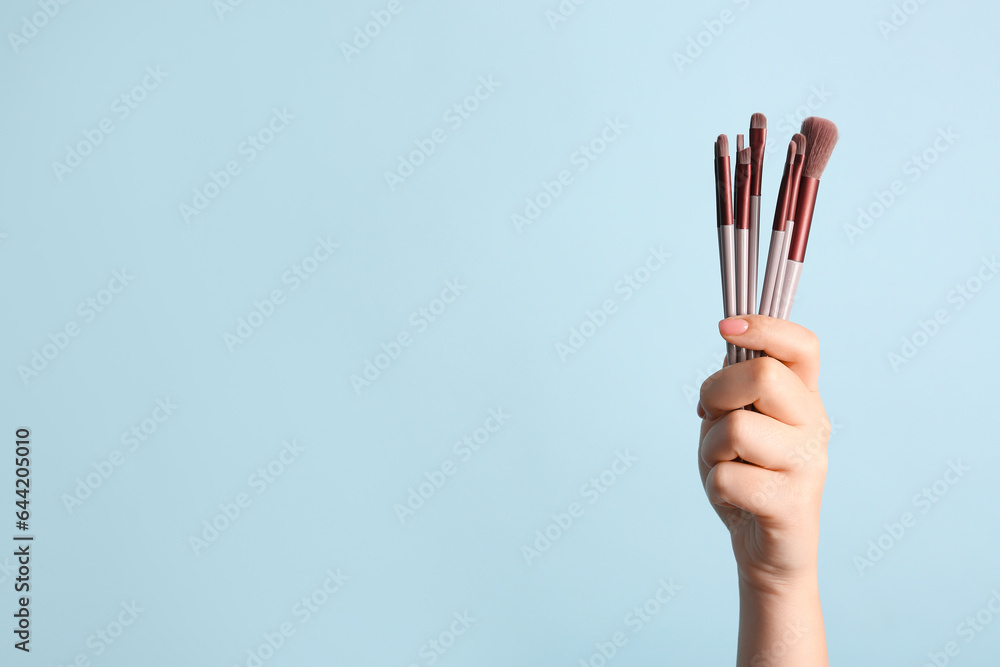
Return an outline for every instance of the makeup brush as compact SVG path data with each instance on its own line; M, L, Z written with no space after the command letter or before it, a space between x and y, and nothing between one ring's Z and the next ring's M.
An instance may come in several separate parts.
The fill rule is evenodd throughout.
M808 117L802 124L802 134L806 137L808 144L801 181L798 190L795 215L795 226L790 243L779 314L784 320L789 318L802 268L820 180L839 138L837 127L833 122L819 117Z
M789 180L796 152L796 142L790 141L788 147L784 168L777 197L769 249L765 269L760 301L759 314L768 315L770 311L778 268L781 259L780 255L784 246L785 226L787 218Z
M742 135L738 135L737 146L737 162L735 172L735 244L736 254L735 265L736 273L737 315L749 314L749 253L750 231L749 227L750 215L750 148L742 148ZM745 348L737 347L737 361L743 361L752 358Z
M761 196L762 184L763 162L766 145L767 123L765 115L761 113L755 113L751 115L749 135L750 151L750 200L748 286L748 314L757 313L758 267ZM747 355L750 359L758 356L756 350L748 350Z
M803 168L807 145L806 137L800 133L796 133L792 139L796 145L796 153L790 169L786 199L787 205L785 216L785 233L783 239L783 246L779 254L780 260L777 265L777 269L769 312L767 314L772 317L779 317L779 307L784 285L787 258L791 239L794 233L796 207L798 190Z
M731 317L736 314L735 261L732 187L728 138L724 135L719 135L716 145L716 180L718 195L717 206L719 223L718 228L720 251L720 258L723 292L724 317ZM737 362L736 345L727 342L727 359L730 366Z

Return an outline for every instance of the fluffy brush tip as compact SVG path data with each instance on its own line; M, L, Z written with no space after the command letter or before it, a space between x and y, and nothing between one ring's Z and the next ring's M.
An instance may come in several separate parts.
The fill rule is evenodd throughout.
M817 117L809 117L803 121L801 131L806 138L808 144L803 171L803 176L816 179L820 178L825 169L839 138L839 134L836 125L829 120Z

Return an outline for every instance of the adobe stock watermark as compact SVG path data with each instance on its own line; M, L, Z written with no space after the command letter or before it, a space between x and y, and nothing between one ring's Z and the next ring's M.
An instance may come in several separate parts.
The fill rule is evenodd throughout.
M304 626L322 610L350 579L340 568L326 570L323 582L308 594L303 596L293 604L290 612L299 627ZM246 649L242 667L260 667L278 652L296 632L298 628L292 621L287 620L280 623L274 631L266 631L261 634L261 643Z
M407 667L417 667L434 665L466 634L477 621L467 609L460 612L456 612L452 614L453 619L446 628L433 637L422 644L418 651L421 662L411 662Z
M788 650L800 642L807 633L807 629L800 618L786 623L780 636L766 648L754 654L750 663L750 667L777 667L788 663L782 661Z
M617 116L613 119L607 118L602 129L589 141L578 146L569 157L570 168L565 168L556 173L551 181L543 179L536 194L525 198L525 205L523 209L511 215L511 221L518 234L523 233L524 228L531 225L563 195L566 189L575 182L574 169L577 174L582 174L619 139L624 130L630 127Z
M853 245L858 237L862 236L879 220L884 217L889 210L907 191L906 182L902 179L894 179L886 189L876 190L873 194L873 200L865 206L857 208L858 216L854 224L844 223L843 228L849 242ZM919 153L912 156L902 164L902 175L908 177L909 183L915 183L952 147L961 136L953 131L951 126L937 128L937 135L931 143Z
M952 659L960 655L962 648L957 639L963 640L966 645L970 644L991 625L994 619L1000 616L1000 590L993 588L990 592L990 597L984 602L982 607L966 616L956 627L954 633L958 638L947 641L940 651L932 651L927 653L927 660L922 667L944 667L950 664Z
M226 331L222 333L223 340L230 353L235 352L238 347L244 344L268 321L274 316L279 308L287 303L288 296L298 291L311 278L318 272L340 246L328 235L324 237L316 237L316 242L312 250L291 265L281 274L280 283L287 288L273 288L262 298L254 300L251 310L244 316L237 317L236 326L233 332Z
M38 0L39 11L21 17L20 25L17 31L9 31L7 37L13 51L16 55L25 46L61 12L63 7L69 4L72 0Z
M724 353L712 353L705 356L705 365L697 370L694 383L688 384L682 385L682 391L690 406L695 406L700 399L700 387L709 377L723 368Z
M979 268L966 280L957 284L948 292L945 301L951 308L951 314L948 307L937 308L929 319L920 319L912 333L903 336L898 350L890 351L887 355L887 361L894 372L898 373L901 367L910 363L940 332L951 320L952 314L960 311L979 294L1000 270L1000 265L995 254L990 257L982 257Z
M423 333L446 312L467 289L467 285L462 284L459 278L446 281L439 295L428 302L426 306L421 306L411 314L408 320L411 329L403 329L388 342L381 345L380 350L371 358L367 358L360 373L352 374L349 379L356 395L360 396L363 390L369 387L385 373L414 342L417 336Z
M792 451L788 453L787 461L789 469L796 471L800 471L812 462L817 454L824 452L829 441L844 428L844 424L838 424L832 417L825 422L820 424L817 431L804 440ZM781 486L770 480L751 494L751 501L754 506L763 506L768 500L781 491ZM753 513L743 510L737 515L726 516L723 521L729 531L734 531L755 518Z
M70 515L92 496L97 489L104 485L127 460L126 452L114 448L107 457L91 464L92 470L83 477L76 477L76 485L71 493L63 493L60 498L66 510ZM180 407L169 397L163 399L157 398L154 407L147 417L134 424L128 430L121 432L120 441L128 455L137 452Z
M125 267L113 271L107 285L79 303L75 310L79 319L69 319L57 331L48 333L48 341L30 351L30 359L28 363L19 365L17 371L22 382L26 386L52 364L69 346L76 337L101 314L111 306L134 280L134 276L129 274Z
M120 123L126 120L148 97L151 92L157 89L169 74L156 66L146 66L144 75L139 83L117 97L110 105L111 114L98 121L95 127L83 130L81 139L75 143L66 145L62 162L55 160L51 163L54 175L60 183L70 174L82 165L87 157L91 155L117 128L116 121Z
M203 521L200 532L188 536L188 543L195 556L199 556L238 520L244 515L246 509L253 505L253 498L248 491L240 491L232 500L219 503L219 512ZM258 468L248 476L246 484L258 497L274 484L301 455L306 448L293 438L284 441L277 455L265 465Z
M134 625L136 621L145 610L134 599L129 602L121 602L120 609L112 619L97 629L87 637L85 645L89 652L79 652L67 663L65 667L91 667L93 659L101 656L120 640L127 629ZM60 663L57 667L63 667Z
M550 514L551 521L544 528L536 530L533 541L522 546L520 550L525 562L530 566L545 553L549 551L584 514L586 509L582 502L572 501L564 511ZM639 459L627 449L615 451L615 457L610 466L581 485L579 489L579 495L588 505L592 505L602 498Z
M702 21L703 29L688 37L686 45L682 51L674 51L672 55L674 63L679 73L683 73L685 68L689 67L707 51L722 35L727 27L735 23L740 14L730 9L722 9L716 17ZM751 6L751 0L731 0L740 11L744 11Z
M192 189L192 200L181 202L178 206L179 215L184 222L190 224L191 220L205 212L212 203L233 183L234 179L242 173L244 168L252 163L283 133L287 130L291 122L295 117L285 106L280 109L274 107L269 120L256 131L248 135L236 146L236 156L227 161L219 171L210 170L206 182Z
M491 76L479 76L478 85L467 96L456 102L444 112L442 119L447 127L437 127L430 131L426 137L413 140L415 148L408 153L398 155L396 169L383 171L388 189L393 192L402 185L437 151L438 146L444 144L449 138L448 133L458 131L480 108L481 104L491 98L501 84Z
M396 502L393 507L401 524L405 524L407 520L411 518L432 498L442 489L449 479L457 473L460 467L453 459L448 458L431 470L424 473L424 480L415 487L410 486L405 504ZM490 409L488 415L481 425L459 440L455 441L452 447L453 454L463 463L469 462L473 456L488 444L492 438L511 419L501 406L496 409Z
M244 0L213 0L212 6L220 22L225 20L226 16L244 4Z
M877 21L876 25L883 39L887 41L892 34L899 31L916 14L928 0L904 0L903 2L892 5L891 12L887 18L881 18Z
M552 9L547 9L544 15L552 31L555 32L559 26L569 20L576 13L577 9L587 3L587 0L562 0Z
M919 515L909 511L903 512L896 521L882 524L884 531L874 539L869 540L866 551L862 554L854 556L853 562L860 576L864 576L866 570L873 568L876 563L880 562L893 547L900 543L906 534L916 526L920 516L928 514L972 468L960 460L948 460L947 467L941 476L912 496L911 503L914 509L919 510Z
M632 631L633 636L639 634L665 607L677 594L683 587L674 583L673 577L668 580L662 578L657 582L658 587L644 602L632 608L623 618L623 624ZM630 638L625 631L615 631L607 641L594 643L594 650L587 658L579 660L579 667L604 667L616 657L621 648L627 645Z
M794 135L799 132L802 123L806 118L816 115L834 95L833 91L828 90L824 83L817 86L811 86L809 93L800 105L793 110L777 118L777 122L773 122L773 117L769 118L769 125L765 150L767 156L774 154L784 156L787 150L788 144Z
M371 20L355 27L350 42L341 41L339 47L347 62L349 63L371 45L404 9L413 0L409 0L405 3L400 0L390 0L384 9L378 9L370 12Z
M652 279L653 275L662 269L671 255L663 250L662 245L658 248L650 246L648 255L644 262L617 281L612 288L616 296L605 299L597 309L586 311L581 322L571 327L568 339L564 342L559 340L555 344L555 350L564 364L570 356L577 353L609 322L610 318L618 313L620 305L628 301Z

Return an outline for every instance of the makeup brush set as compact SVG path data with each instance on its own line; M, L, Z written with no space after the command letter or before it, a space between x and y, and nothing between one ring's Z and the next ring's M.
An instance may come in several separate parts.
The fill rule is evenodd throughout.
M816 117L807 118L789 143L777 198L769 248L758 305L758 255L763 161L766 141L766 117L756 112L751 117L748 148L744 146L744 135L738 133L735 172L731 168L729 142L726 135L720 135L715 144L715 175L717 203L717 219L724 312L725 318L754 313L788 320L802 269L820 179L838 139L837 127L828 120ZM744 349L727 342L727 362L732 364L759 356L762 352Z

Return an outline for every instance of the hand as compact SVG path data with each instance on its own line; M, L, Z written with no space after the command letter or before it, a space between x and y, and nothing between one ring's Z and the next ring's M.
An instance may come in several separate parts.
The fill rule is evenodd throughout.
M763 350L769 355L725 367L702 383L698 413L703 418L699 446L699 466L704 488L717 513L729 529L742 586L766 594L778 594L796 587L815 585L821 499L827 467L827 443L831 428L816 386L820 364L818 339L811 331L791 322L758 315L747 315L720 321L720 332L727 341L749 349ZM753 403L758 412L740 409Z

